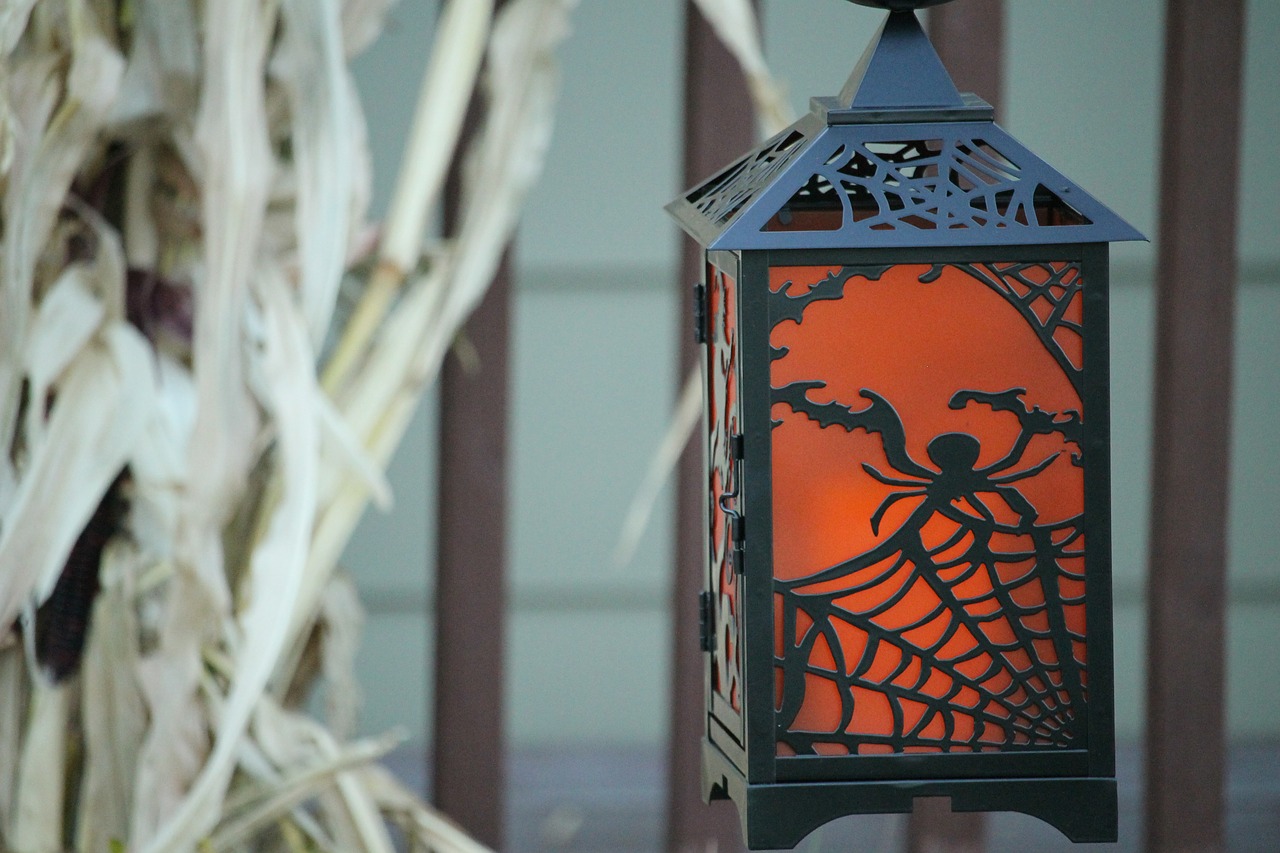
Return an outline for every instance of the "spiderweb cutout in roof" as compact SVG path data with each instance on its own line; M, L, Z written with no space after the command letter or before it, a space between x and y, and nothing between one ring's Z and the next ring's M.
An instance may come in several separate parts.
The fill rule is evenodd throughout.
M803 149L804 135L796 130L784 133L737 161L720 173L687 194L686 198L704 217L717 225L724 225L763 189L769 186L795 155Z
M983 139L953 137L894 141L849 141L840 145L764 226L764 231L875 231L904 229L951 230L1027 228L1090 224L1086 218Z

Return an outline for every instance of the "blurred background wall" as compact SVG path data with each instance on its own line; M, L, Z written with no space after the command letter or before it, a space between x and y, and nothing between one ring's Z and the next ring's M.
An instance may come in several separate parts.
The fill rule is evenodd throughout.
M562 59L563 98L545 176L531 199L518 239L512 353L510 572L506 710L510 742L515 749L571 743L661 746L667 725L669 639L674 628L669 617L671 502L667 492L631 564L610 563L624 512L665 427L676 390L676 335L687 333L685 290L674 283L678 233L661 208L679 190L682 0L581 0ZM1280 1L1250 0L1248 14L1230 537L1230 606L1227 704L1231 737L1244 740L1280 738L1280 680L1274 651L1280 623L1280 188ZM1155 234L1163 0L1017 0L1006 5L1008 76L1001 125L1147 234ZM397 504L389 514L370 511L345 556L369 611L358 671L365 691L364 731L402 726L419 746L429 731L435 505L436 405L428 399L391 468ZM1123 741L1140 737L1143 717L1144 597L1151 424L1154 246L1124 243L1114 251L1112 335L1118 730ZM787 84L796 112L806 111L809 96L836 93L879 24L880 13L836 0L763 0L766 49L773 71ZM376 216L386 206L437 12L434 0L400 0L384 36L356 65L374 152ZM474 536L503 520L475 519Z

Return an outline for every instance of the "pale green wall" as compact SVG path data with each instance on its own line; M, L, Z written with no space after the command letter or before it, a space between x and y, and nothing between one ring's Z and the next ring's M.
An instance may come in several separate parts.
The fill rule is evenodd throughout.
M680 4L674 0L582 0L564 56L564 100L545 179L532 200L520 236L514 343L512 586L507 683L510 732L517 745L579 740L657 743L664 737L667 711L669 495L630 568L618 570L607 561L623 510L663 427L673 390L677 300L672 279L677 235L661 209L678 187ZM1241 219L1241 283L1231 527L1231 608L1228 706L1232 733L1238 737L1280 736L1280 684L1271 650L1280 627L1280 457L1273 449L1280 410L1280 174L1276 156L1280 124L1280 1L1250 1ZM1001 124L1148 234L1154 234L1163 3L1157 0L1010 0L1008 17L1009 83ZM399 502L392 515L368 517L346 557L371 610L360 670L367 694L366 730L402 725L417 739L429 714L429 568L434 550L434 405L427 405L392 467ZM1119 728L1125 738L1141 732L1142 642L1153 324L1153 246L1133 243L1117 250L1113 315L1115 535ZM801 110L809 96L836 92L878 23L877 13L836 0L770 0L765 22L770 60ZM433 2L402 0L387 36L357 66L375 149L379 199L385 202L428 44Z

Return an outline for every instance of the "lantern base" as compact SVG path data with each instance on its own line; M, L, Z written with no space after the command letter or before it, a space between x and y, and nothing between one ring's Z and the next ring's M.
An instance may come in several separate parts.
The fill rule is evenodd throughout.
M855 814L910 813L916 797L950 797L952 811L1014 811L1030 815L1055 827L1073 842L1116 842L1118 830L1117 786L1113 778L1075 778L957 779L885 781L751 783L720 749L703 739L703 800L732 799L738 808L748 850L792 849L813 830L840 817Z

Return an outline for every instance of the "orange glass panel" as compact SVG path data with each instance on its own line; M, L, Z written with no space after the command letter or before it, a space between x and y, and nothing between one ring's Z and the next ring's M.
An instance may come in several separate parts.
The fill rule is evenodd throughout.
M905 265L877 269L803 265L770 269L774 561L779 755L831 754L831 744L847 746L849 754L1083 747L1086 692L1083 594L1082 283L1077 264L1064 263Z

